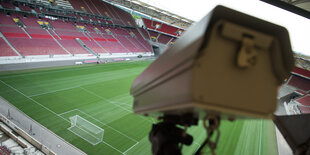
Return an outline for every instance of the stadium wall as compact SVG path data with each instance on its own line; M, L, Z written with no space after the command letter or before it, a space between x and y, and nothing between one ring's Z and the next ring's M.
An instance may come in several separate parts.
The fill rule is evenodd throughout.
M29 69L46 68L51 67L68 66L80 64L85 64L82 62L89 60L95 60L98 58L94 57L92 57L87 59L83 59L67 60L51 61L31 62L20 63L4 64L0 64L0 72L3 71L9 71L20 70ZM125 57L123 56L119 56L103 58L99 58L100 61L103 62L113 62L118 61L141 60L141 58L138 58L137 55L130 55ZM148 55L144 55L143 54L142 59L152 59L155 57Z

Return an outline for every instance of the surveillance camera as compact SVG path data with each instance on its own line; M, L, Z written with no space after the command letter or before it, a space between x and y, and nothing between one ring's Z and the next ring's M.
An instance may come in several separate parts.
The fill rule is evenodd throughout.
M177 40L173 46L169 48L160 56L134 80L130 91L134 99L133 109L135 113L156 116L167 115L180 115L191 113L198 118L204 117L209 113L215 113L224 118L232 117L237 118L249 117L270 118L276 109L277 101L277 88L290 73L294 66L294 61L288 33L285 28L222 6L217 6L206 16L199 22L195 24L187 30L181 38Z

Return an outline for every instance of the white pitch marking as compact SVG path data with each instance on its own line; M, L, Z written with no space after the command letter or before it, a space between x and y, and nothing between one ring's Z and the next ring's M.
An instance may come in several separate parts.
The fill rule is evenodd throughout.
M40 72L30 73L27 74L27 73L15 75L13 75L2 77L0 78L6 78L17 77L24 76L33 75L37 75L51 73L60 72L67 71L71 71L84 70L89 69L89 66L86 66L82 68L79 68L81 67L75 69L69 68L62 68L59 70L48 70ZM103 65L101 66L90 66L91 67L107 67ZM117 67L122 65L115 65L114 63L113 67Z
M57 114L61 116L61 115L72 112L72 111L76 111L77 110L78 112L78 109L73 109L59 114Z
M120 106L116 104L111 103L110 101L98 95L93 92L86 89L82 87L79 87L82 89L88 92L89 93L90 93L102 99L107 101L112 104L121 108L122 109L131 113L133 111L131 111Z
M129 148L124 152L123 153L123 154L127 154L125 153L127 152L132 149L132 148L138 144L140 143L138 142L137 141L134 145Z
M133 141L138 142L138 141L132 138L121 132L106 124L97 119L86 113L78 109L77 110L91 118L95 120L101 124L106 126L112 129L116 132L117 132L122 135L128 138Z
M198 145L197 149L195 150L195 154L197 152L200 147L200 144L194 141L194 144Z
M27 96L29 97L33 97L47 94L58 92L72 89L77 88L80 86L76 86L74 87L70 87L62 89L60 89L52 91L41 93L33 95Z
M7 86L11 88L17 92L21 94L32 101L44 108L57 116L61 118L67 122L71 123L69 122L71 121L66 120L65 118L51 110L38 102L34 100L18 90L8 84L1 80L0 81L1 82ZM118 151L118 152L122 153L122 152L115 148L111 145L103 141L101 141L110 147Z
M20 91L8 84L1 80L0 79L1 82L12 89L21 94L32 101L44 108L57 116L58 116L58 114L46 107L33 99L29 97Z
M261 126L260 131L259 144L259 155L261 155L261 145L262 131L262 127L263 123L261 119Z

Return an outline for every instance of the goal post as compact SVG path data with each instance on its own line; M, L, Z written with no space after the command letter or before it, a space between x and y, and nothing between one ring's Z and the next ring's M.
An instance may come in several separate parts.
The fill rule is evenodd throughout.
M80 137L93 145L95 145L101 142L103 142L102 141L104 134L104 129L101 128L90 122L82 117L78 115L77 115L70 117L71 126L67 129L76 135Z

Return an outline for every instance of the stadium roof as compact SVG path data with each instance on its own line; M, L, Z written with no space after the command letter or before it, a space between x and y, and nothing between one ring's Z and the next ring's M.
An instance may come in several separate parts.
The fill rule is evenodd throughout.
M112 4L121 6L131 10L136 11L140 13L142 13L150 17L150 18L154 18L158 20L160 20L172 25L185 29L187 29L194 21L190 19L186 18L171 12L152 5L150 4L145 3L139 0L103 0L105 1Z
M168 23L185 29L191 25L194 21L198 21L205 15L213 8L217 5L223 5L231 8L265 20L276 24L281 25L287 28L289 32L293 51L310 57L310 47L308 43L310 35L310 15L307 20L307 17L298 15L282 9L268 4L264 2L256 0L239 0L235 1L227 0L214 0L210 1L202 0L189 1L189 0L184 1L176 0L105 0L105 1L126 7L131 9L135 11L141 12L150 16L156 19L164 21ZM289 5L294 5L300 7L304 9L310 9L310 4L309 0L262 0L265 1L279 2L288 1Z

